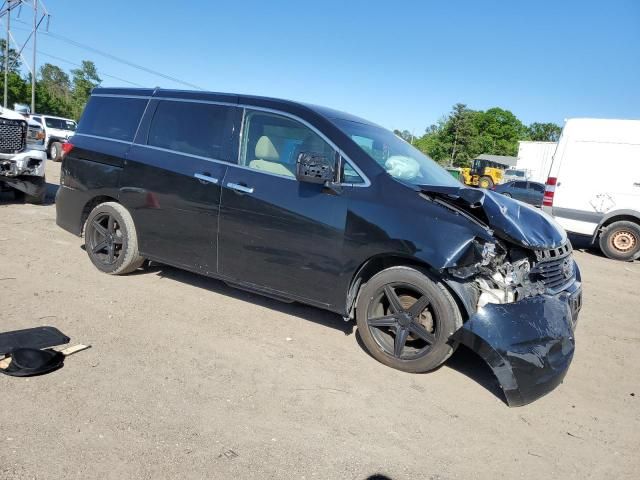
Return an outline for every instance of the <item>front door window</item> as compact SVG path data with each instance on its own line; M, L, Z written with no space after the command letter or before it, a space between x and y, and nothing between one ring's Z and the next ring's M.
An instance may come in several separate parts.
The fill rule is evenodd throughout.
M300 153L305 152L323 155L330 159L336 158L335 150L315 132L301 123L284 116L268 113L248 110L246 114L240 159L240 165L268 173L286 177L295 178L296 161Z

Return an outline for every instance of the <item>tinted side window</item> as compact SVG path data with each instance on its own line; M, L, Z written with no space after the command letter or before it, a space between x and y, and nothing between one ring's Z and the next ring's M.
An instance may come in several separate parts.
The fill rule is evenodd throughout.
M522 189L526 189L527 187L527 183L525 182L514 182L513 184L513 188Z
M190 102L168 101L160 101L156 110L149 130L148 141L149 145L176 151L215 159L229 161L229 156L228 146L231 135L227 121L231 108L225 106Z
M545 189L544 185L535 183L530 183L531 188L537 192L542 193L546 190Z
M95 96L90 98L85 108L76 133L100 136L125 141L132 141L138 125L147 103L147 99L108 97L99 97Z

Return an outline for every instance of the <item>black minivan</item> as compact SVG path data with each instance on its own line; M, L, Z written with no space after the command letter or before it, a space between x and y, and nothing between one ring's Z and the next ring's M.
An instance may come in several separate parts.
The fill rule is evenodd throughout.
M77 235L84 235L87 254L99 271L120 275L140 268L146 259L178 267L283 300L301 302L338 313L347 320L356 319L359 335L371 355L388 366L408 372L425 372L440 366L461 342L479 354L492 368L510 405L523 405L552 390L562 381L574 353L573 332L581 304L581 278L566 234L547 214L493 192L463 186L428 157L392 133L364 119L327 108L264 97L169 90L95 88L75 132L66 147L57 199L57 225Z

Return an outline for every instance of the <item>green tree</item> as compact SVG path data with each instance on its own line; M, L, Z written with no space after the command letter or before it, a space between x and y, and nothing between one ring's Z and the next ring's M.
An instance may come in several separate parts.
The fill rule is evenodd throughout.
M71 88L71 82L68 74L59 67L46 62L40 69L40 78L39 83L47 89L50 94L59 97L64 98L68 100L70 98Z
M449 150L449 164L457 166L466 166L472 160L474 153L475 139L478 133L477 128L477 118L478 112L471 110L464 104L458 103L453 108L448 120L444 126L444 141Z
M476 118L479 112L471 110L464 104L459 103L454 106L451 112L437 123L427 128L424 135L415 142L416 147L429 155L435 160L444 165L467 166L477 153L477 122Z
M518 141L526 138L527 130L525 126L512 112L497 107L493 107L485 112L480 112L476 119L476 125L478 133L477 144L475 150L475 156L482 153L515 156L518 149Z
M41 82L36 82L36 112L70 118L74 118L74 113L71 101L53 94L46 85ZM28 96L30 97L31 86L29 83L27 87Z
M74 111L71 99L71 82L67 73L57 66L47 63L40 68L39 79L36 85L36 111L66 117L74 116ZM29 86L29 95L30 93L30 84Z
M413 135L410 131L406 130L401 130L403 131L397 130L393 130L393 133L397 136L410 143L413 143L414 139Z
M79 118L93 88L97 87L102 81L97 72L95 65L92 61L83 60L81 68L75 69L71 71L72 77L71 85L72 83L71 99L73 115L75 118Z
M559 139L562 129L561 127L556 124L552 123L543 123L535 122L527 127L528 132L528 136L530 140L534 141L557 142Z
M527 127L510 111L495 107L485 111L475 111L470 109L465 105L460 103L453 106L452 111L438 122L427 129L424 135L415 142L415 146L432 157L441 164L468 167L472 160L480 154L484 153L502 155L517 155L518 141L527 138L528 132Z
M13 108L15 103L22 103L29 104L30 98L26 81L16 72L9 72L7 85L8 85L7 100L8 98L7 104L8 108ZM2 105L4 88L4 74L0 73L0 105Z
M449 165L449 155L450 151L446 143L442 140L443 134L443 127L445 120L444 118L440 120L438 124L433 124L425 130L425 134L414 142L414 146L435 160L444 165Z
M9 71L19 74L21 66L20 57L18 51L10 47L9 50ZM4 74L5 48L6 46L6 39L0 39L0 67L2 70L2 74Z
M9 68L7 94L7 107L12 108L15 103L24 103L27 98L26 84L25 80L21 77L20 72L21 64L18 52L14 48L9 48ZM4 70L5 52L6 40L0 38L0 97L3 97L4 85ZM0 106L2 103L2 99L0 99Z

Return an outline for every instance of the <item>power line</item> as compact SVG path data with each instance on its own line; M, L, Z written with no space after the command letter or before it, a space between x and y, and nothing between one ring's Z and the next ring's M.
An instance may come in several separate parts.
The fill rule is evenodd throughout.
M162 73L151 69L100 50L85 44L78 42L67 37L49 32L41 32L41 33L74 46L91 52L121 63L131 67L171 81L180 84L200 90L206 90L199 86ZM19 23L26 24L27 23L17 19L13 20Z

